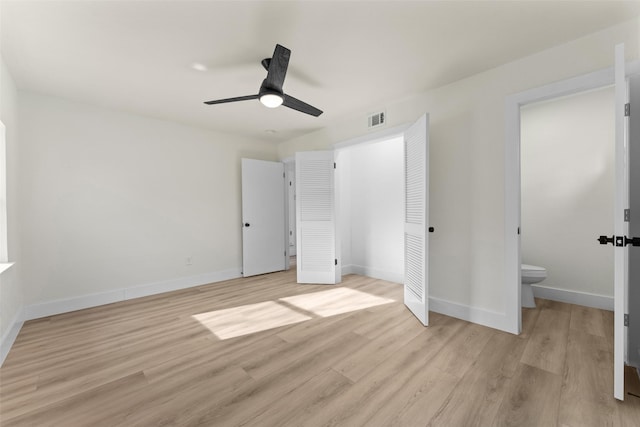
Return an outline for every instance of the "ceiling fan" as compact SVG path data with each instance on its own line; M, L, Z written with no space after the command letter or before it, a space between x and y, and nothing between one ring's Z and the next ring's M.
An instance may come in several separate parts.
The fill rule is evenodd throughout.
M282 88L288 66L291 51L277 43L272 58L266 58L261 61L262 66L266 69L268 73L261 85L258 94L203 102L209 105L259 99L262 104L270 108L275 108L281 105L317 117L324 112L304 102L284 93Z

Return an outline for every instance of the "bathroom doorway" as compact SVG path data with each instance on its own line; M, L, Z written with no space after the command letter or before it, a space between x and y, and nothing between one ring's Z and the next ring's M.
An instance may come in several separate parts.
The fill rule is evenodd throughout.
M620 400L624 400L624 363L627 359L627 329L624 325L624 313L628 313L627 296L627 283L629 271L628 254L630 249L623 243L628 234L629 221L633 222L625 212L629 205L629 170L635 168L629 163L627 138L630 134L629 127L630 117L624 117L625 102L628 102L628 78L640 73L640 61L625 64L624 45L617 45L615 49L615 67L572 78L509 96L505 101L505 265L505 292L508 303L506 309L507 319L516 334L522 331L522 314L520 297L521 285L520 274L521 258L520 244L521 240L520 229L521 211L520 200L520 110L522 106L537 102L605 87L615 83L615 127L616 189L613 203L615 236L603 239L614 244L614 353L614 396Z
M521 133L520 138L521 201L521 263L546 268L546 279L532 286L535 297L613 311L613 287L614 265L613 252L602 248L595 240L599 234L613 235L613 213L612 204L615 197L615 146L614 142L615 96L613 85L525 105L520 108Z

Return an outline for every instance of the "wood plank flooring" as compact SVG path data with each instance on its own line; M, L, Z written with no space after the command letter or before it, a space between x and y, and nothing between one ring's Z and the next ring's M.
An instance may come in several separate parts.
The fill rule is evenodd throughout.
M340 286L295 284L295 270L244 279L238 279L26 322L0 372L0 426L13 426L289 426L640 426L640 397L627 395L624 403L612 398L612 347L613 317L606 311L538 299L538 308L523 310L523 334L516 336L434 313L426 329L403 307L401 285L355 275L346 276Z

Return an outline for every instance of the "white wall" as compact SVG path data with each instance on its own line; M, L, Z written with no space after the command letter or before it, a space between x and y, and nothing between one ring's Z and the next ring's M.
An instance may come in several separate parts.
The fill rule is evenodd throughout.
M628 60L638 58L638 19L628 22L487 71L446 86L400 100L392 100L385 106L389 127L415 121L424 112L430 113L430 225L435 226L435 233L430 234L430 297L440 305L431 305L435 310L503 329L511 329L511 324L507 325L506 289L520 284L505 283L505 172L504 161L505 139L505 98L509 95L571 77L612 66L615 44L625 41ZM346 119L341 123L281 144L277 148L282 159L296 151L327 148L334 144L367 134L366 112L381 106L369 106L359 114Z
M546 102L529 105L521 109L521 180L522 232L521 237L522 259L524 263L546 267L548 276L539 286L613 297L613 251L599 245L596 239L598 235L613 235L614 164L614 89L606 88Z
M37 317L64 309L73 309L165 290L239 276L241 264L241 225L240 158L245 157L276 161L276 149L272 144L198 129L47 96L21 92L19 106L21 132L21 163L23 276L27 317ZM185 265L186 256L192 258L192 266Z
M0 363L1 365L21 325L23 305L23 288L19 273L21 268L19 232L20 227L18 209L18 164L19 156L17 108L17 88L4 62L0 56L0 119L6 127L6 152L7 226L8 254L10 262L15 262L14 266L0 275Z
M340 187L343 197L340 205L342 230L346 231L342 239L343 266L346 271L391 281L402 282L404 274L403 238L404 234L403 207L404 202L403 159L403 142L401 138L370 144L363 144L341 150L338 169L343 171L340 176Z

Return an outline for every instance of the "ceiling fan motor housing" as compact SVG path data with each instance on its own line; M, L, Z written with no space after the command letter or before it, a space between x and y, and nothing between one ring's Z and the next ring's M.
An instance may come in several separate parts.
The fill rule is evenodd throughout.
M259 96L261 97L268 94L277 95L281 97L284 95L283 91L278 89L279 88L270 87L265 79L262 84L259 91Z

